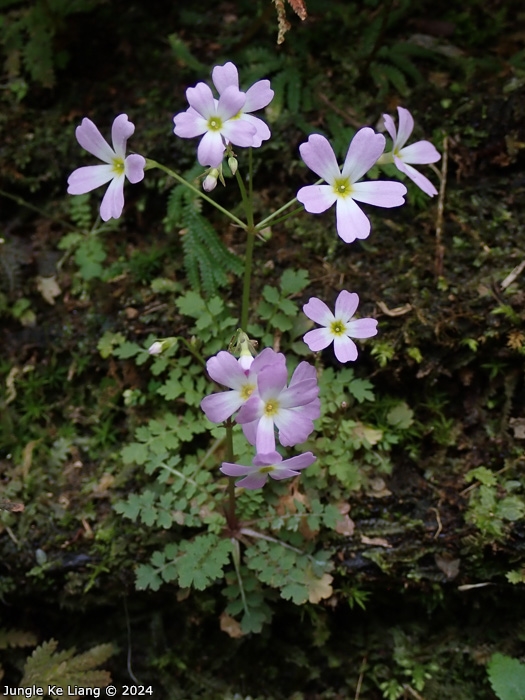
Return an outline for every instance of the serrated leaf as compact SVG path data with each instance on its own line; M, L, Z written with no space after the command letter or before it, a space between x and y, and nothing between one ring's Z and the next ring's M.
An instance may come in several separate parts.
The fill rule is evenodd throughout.
M412 425L414 413L405 402L401 402L388 411L387 421L392 425L400 429L406 429Z
M525 700L525 664L520 663L517 659L512 658L499 653L497 653L492 656L487 668L490 683L499 700Z
M300 292L308 286L309 282L308 272L302 269L295 271L296 270L287 269L281 277L280 285L283 296L288 296Z

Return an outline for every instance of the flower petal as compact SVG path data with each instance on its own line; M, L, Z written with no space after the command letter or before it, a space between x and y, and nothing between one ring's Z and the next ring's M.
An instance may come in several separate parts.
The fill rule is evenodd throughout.
M102 200L100 211L100 215L103 221L107 221L111 218L117 219L121 216L124 204L124 196L123 191L125 179L123 172L121 175L115 176L111 180Z
M286 466L287 469L294 470L300 470L306 468L315 462L316 458L312 452L307 452L288 459L284 460L280 466L282 467Z
M317 381L317 373L315 367L306 361L302 361L296 368L292 375L289 385L291 387L297 383L304 380L309 379L313 379Z
M189 105L207 120L211 116L216 114L216 102L210 87L206 84L200 81L196 86L188 88L186 91L186 95Z
M393 118L387 114L383 114L383 117L385 128L390 136L394 144L396 143L396 138L397 132L395 124Z
M215 382L233 389L240 390L243 385L247 383L247 378L242 368L235 357L228 352L224 351L220 351L214 356L209 359L206 364L206 368L209 375Z
M327 326L335 319L334 315L327 305L320 299L313 297L303 306L303 311L308 318L321 325Z
M226 475L235 477L239 476L243 476L253 471L253 466L246 466L234 463L223 462L221 468L220 466L220 471Z
M437 194L437 190L431 181L410 165L404 163L398 158L394 156L394 163L399 170L404 173L423 191L429 196L433 196Z
M275 439L274 422L273 418L265 415L263 415L260 419L257 426L256 440L255 444L257 452L266 453L275 451Z
M255 82L246 92L246 101L243 108L244 112L252 112L266 107L272 100L274 96L274 92L270 86L270 81L265 79Z
M348 336L338 336L334 338L334 352L337 359L343 363L356 360L358 355L357 346Z
M103 165L85 166L77 169L71 173L68 179L68 193L73 195L84 194L105 184L114 178L115 173L112 165Z
M364 174L370 170L384 151L386 141L384 135L375 133L370 127L364 127L356 133L349 146L342 171L343 176L349 178L352 183L357 182Z
M339 236L347 243L353 242L356 238L361 239L367 238L370 232L371 226L369 219L351 197L337 199L336 211L337 231Z
M279 441L284 446L292 446L304 442L314 430L314 423L306 416L302 412L290 410L284 410L279 412L275 417L275 424L279 431Z
M324 212L334 204L338 199L333 190L332 185L310 185L300 188L296 195L299 202L303 204L307 212L316 214Z
M268 473L261 474L258 472L251 474L240 480L234 484L238 487L243 487L252 490L256 489L261 488L267 483Z
M394 151L402 148L412 133L414 126L414 121L410 111L402 107L398 107L398 128L397 137L394 143Z
M269 128L264 121L250 114L245 114L243 113L240 119L247 122L255 128L255 133L251 146L257 148L261 146L263 141L267 140L272 136Z
M234 414L241 406L243 401L238 391L232 390L209 395L203 398L201 402L201 408L210 421L216 423L221 423Z
M264 401L278 397L281 393L286 385L287 379L287 371L285 366L281 365L276 367L272 366L267 366L262 369L257 376L259 396ZM257 450L261 451L265 450Z
M370 318L365 318L361 319L357 319L346 324L346 332L348 336L355 338L368 338L377 335L377 320Z
M312 352L318 352L328 347L333 340L333 336L326 327L309 331L303 336L303 340Z
M130 154L125 160L125 175L132 184L136 184L144 179L144 169L146 164L146 160L143 156L136 154Z
M253 145L254 137L256 137L257 131L256 127L248 120L244 118L241 118L236 120L231 120L224 122L221 132L223 136L234 144L243 147L248 147Z
M112 142L115 153L118 157L123 158L125 157L126 147L128 138L134 133L135 127L133 123L129 121L126 114L121 114L115 118L112 127Z
M175 125L174 129L174 133L181 138L192 138L204 134L207 130L207 122L197 111L190 107L185 111L174 116L173 119Z
M224 153L226 146L219 132L208 131L203 136L199 144L197 151L198 162L203 166L218 167L222 162Z
M215 66L212 72L212 80L219 94L221 94L225 89L231 85L235 86L238 90L239 86L238 69L232 62L228 62L222 66Z
M442 157L433 144L428 141L418 141L400 150L397 155L404 163L417 164L427 164L437 162Z
M299 148L302 159L309 168L329 183L332 184L341 174L335 154L329 142L324 136L317 134L313 134L309 136L307 143L300 144Z
M216 114L224 121L228 120L237 115L244 105L246 98L245 93L241 92L238 88L233 85L229 85L221 94L216 108Z
M77 127L75 132L77 140L84 149L106 163L112 163L115 156L113 149L109 145L93 122L87 118L83 118L81 125Z
M353 316L359 304L359 296L355 293L351 293L345 290L342 290L337 297L335 304L335 318L346 324Z
M391 181L368 181L356 183L352 186L352 197L357 201L385 208L390 208L403 205L405 201L404 198L407 192L406 188L402 183Z

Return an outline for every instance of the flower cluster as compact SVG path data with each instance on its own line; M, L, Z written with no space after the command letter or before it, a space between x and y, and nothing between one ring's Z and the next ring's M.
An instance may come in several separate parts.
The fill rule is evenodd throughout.
M241 332L239 359L223 350L207 361L208 376L228 390L206 396L200 405L210 421L220 423L235 417L249 443L256 448L251 466L224 462L220 469L225 475L242 478L236 484L252 489L262 487L269 477L279 480L295 476L316 460L311 451L284 460L276 448L276 439L286 448L304 442L314 429L313 421L320 416L319 390L315 368L307 362L300 362L289 380L285 356L268 347L253 359L250 340ZM412 164L434 164L441 156L429 141L420 141L406 146L414 127L414 120L407 109L398 106L398 128L390 115L384 115L385 128L392 141L391 151L385 151L386 138L369 127L361 128L351 141L341 168L326 136L314 133L298 148L304 163L325 182L302 186L297 193L297 199L308 213L319 214L336 205L336 232L346 244L370 236L371 224L360 204L386 208L398 207L404 203L407 189L402 183L389 180L362 180L375 165L392 164L427 194L433 197L438 191ZM237 164L233 146L258 148L271 137L269 126L252 112L267 107L274 95L268 80L257 81L244 92L240 89L238 70L232 62L213 68L212 79L217 97L207 83L200 82L185 91L189 107L173 117L175 135L184 138L201 137L197 150L197 161L207 169L203 174L203 188L209 192L216 186L218 178L223 182L222 163L226 155L232 174L236 174ZM183 178L164 167L137 154L125 155L127 142L136 127L121 113L113 122L111 147L92 121L85 118L75 131L79 145L104 163L78 168L68 178L68 193L81 195L109 182L99 213L104 221L121 216L124 203L124 182L138 183L143 179L145 167L160 167L184 184ZM352 338L369 338L377 334L377 320L370 318L354 319L359 302L358 294L344 290L337 296L334 313L321 299L313 297L302 307L305 315L321 327L307 331L303 339L313 353L333 345L336 358L342 363L357 360L358 350ZM152 343L149 353L157 356L175 343L175 337ZM253 222L246 229L252 237L257 230L251 213L246 219ZM261 226L289 205L262 221ZM248 297L243 297L243 313ZM251 270L251 259L246 269Z
M228 387L229 391L211 394L202 400L201 407L210 421L217 423L225 421L238 411L236 421L242 426L244 434L249 443L255 446L256 454L252 467L237 465L234 477L242 474L259 475L258 479L251 479L242 484L248 488L257 488L262 474L277 478L287 478L289 470L304 468L315 459L310 452L308 459L296 461L282 460L276 451L276 429L279 441L284 446L292 446L305 441L314 429L313 421L320 416L319 391L315 368L307 362L301 362L294 371L289 383L285 356L267 347L253 361L247 369L229 352L221 351L215 356L209 359L206 366L210 377L219 384ZM225 462L224 468L233 469L232 465ZM290 468L290 461L296 466Z

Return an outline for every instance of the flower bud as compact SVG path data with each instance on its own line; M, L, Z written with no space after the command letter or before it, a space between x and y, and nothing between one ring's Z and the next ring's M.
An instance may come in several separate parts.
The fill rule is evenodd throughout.
M238 167L238 163L237 159L233 156L228 157L228 165L233 176L234 175L235 175L237 171Z
M203 182L203 188L206 192L210 192L214 190L216 186L219 175L219 170L215 168L211 168Z

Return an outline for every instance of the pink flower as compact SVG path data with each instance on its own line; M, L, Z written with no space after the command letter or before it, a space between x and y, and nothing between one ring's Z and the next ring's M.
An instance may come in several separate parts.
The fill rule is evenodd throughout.
M393 141L393 150L389 155L392 160L384 159L384 162L393 162L399 170L405 174L421 189L430 196L437 194L437 190L429 180L409 164L427 164L437 162L441 157L436 148L428 141L422 140L405 147L406 142L412 133L414 126L413 118L407 109L398 106L399 128L397 132L392 116L383 115L385 127Z
M246 99L244 105L238 113L237 118L254 126L256 130L252 143L252 147L260 147L263 141L270 138L271 133L267 125L260 119L250 114L250 112L264 108L270 103L274 96L274 92L270 87L270 80L261 80L253 84L245 93ZM237 68L231 61L222 66L216 66L212 72L212 80L220 96L228 87L233 86L239 90L239 80Z
M402 183L383 181L357 182L377 161L384 149L386 139L380 134L376 134L371 128L365 127L357 132L350 144L342 170L338 166L334 152L328 140L322 135L314 134L309 137L308 141L300 146L301 157L307 166L326 181L328 185L311 185L303 187L297 192L297 198L309 213L322 213L336 202L337 232L346 243L352 243L356 238L363 239L369 236L370 228L370 221L356 203L356 201L387 208L403 205L406 188Z
M377 334L377 320L370 318L351 320L358 306L359 298L357 294L343 290L338 295L335 305L335 314L331 312L327 305L318 298L311 298L302 308L306 316L323 327L307 332L303 338L304 342L308 345L311 351L316 352L325 348L333 342L335 355L340 362L356 361L358 355L357 346L350 338L368 338Z
M141 181L144 177L144 169L147 162L143 156L135 154L125 156L126 144L129 137L133 134L135 129L134 124L129 121L127 115L121 114L115 118L112 128L112 140L113 148L111 148L94 123L88 118L83 119L81 125L76 128L76 137L79 143L84 149L104 162L104 165L85 166L74 171L68 178L68 193L75 195L84 194L105 184L110 183L101 203L100 214L103 221L107 221L111 218L117 218L121 216L124 204L124 196L123 192L125 177L133 184Z
M252 145L257 128L247 121L237 117L246 103L246 95L233 84L226 87L220 96L219 100L214 99L213 94L209 86L201 82L194 87L187 89L186 94L190 107L184 112L178 114L173 118L175 124L174 133L183 138L191 138L203 135L198 147L197 155L199 163L203 166L219 167L222 161L226 145L229 141L235 145L247 147Z
M215 393L205 397L201 403L201 407L209 420L216 423L222 422L231 416L250 398L257 388L257 374L268 365L274 367L281 366L285 367L285 358L283 354L277 353L270 348L266 348L246 367L246 360L237 359L229 352L221 351L215 356L209 359L206 364L208 373L214 381L230 388L230 391Z
M224 462L219 470L229 476L244 476L244 478L236 482L236 486L241 486L248 489L253 489L262 488L267 480L268 476L276 480L280 480L293 477L299 475L301 470L311 465L317 459L310 451L285 460L283 460L281 455L274 451L266 454L256 454L252 462L252 466L246 466L238 464Z
M287 388L287 368L282 364L264 366L257 376L257 390L242 407L236 421L242 425L245 436L250 443L255 445L257 453L266 454L275 451L275 427L279 432L279 440L282 445L289 446L304 442L314 429L313 421L320 416L319 390L314 368L306 362L301 362L296 369Z

